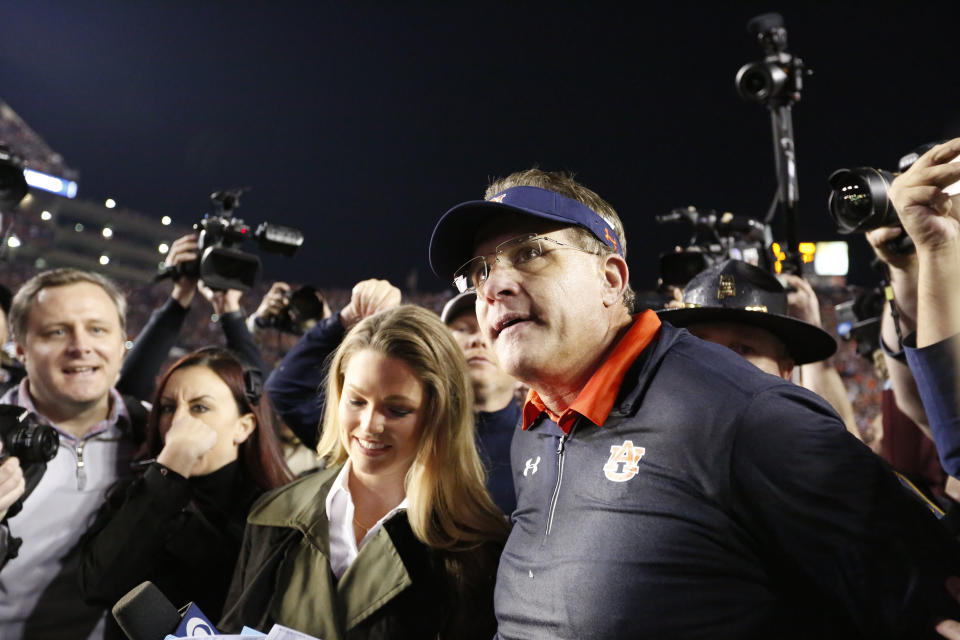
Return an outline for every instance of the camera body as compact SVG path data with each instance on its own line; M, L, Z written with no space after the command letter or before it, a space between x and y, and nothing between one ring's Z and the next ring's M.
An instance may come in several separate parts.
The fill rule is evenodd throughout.
M33 464L40 463L44 464L55 458L59 445L59 434L54 428L42 422L25 408L13 405L0 404L0 439L3 443L3 449L0 453L0 461L12 456L18 457L24 470Z
M773 263L773 257L769 250L771 233L769 227L758 220L726 212L719 214L712 210L701 212L693 206L673 209L670 213L655 218L658 224L686 223L693 227L693 235L681 251L660 254L660 286L684 287L692 277L712 266L730 258L740 260L770 271Z
M313 323L325 317L326 309L325 301L321 293L311 285L303 285L291 294L288 305L278 314L261 317L257 317L255 321L258 327L275 329L281 332L297 335L302 335Z
M918 158L940 142L935 142L922 145L900 158L896 172L868 167L835 170L828 179L831 189L828 199L828 208L840 233L848 233L867 232L880 227L899 225L899 217L888 197L890 185L896 176L910 168ZM947 194L954 195L960 192L960 183L956 183L943 189Z
M240 246L249 239L257 241L260 249L290 257L294 256L304 242L303 234L295 228L262 223L254 230L241 219L234 216L233 211L238 206L242 188L214 193L210 197L214 207L214 213L205 215L193 228L199 232L199 258L176 267L163 267L156 279L188 277L199 277L210 288L216 290L234 289L246 291L253 287L259 277L261 262L257 256L243 251Z
M884 294L880 287L863 290L852 300L834 306L837 322L837 333L845 341L856 340L857 344L856 351L860 355L872 361L872 354L879 348L881 318L885 301Z
M787 34L781 15L774 13L758 15L747 23L747 31L756 37L764 51L763 61L747 63L738 70L735 80L737 90L743 99L767 105L780 105L791 104L799 101L803 85L803 76L808 73L801 59L787 52Z

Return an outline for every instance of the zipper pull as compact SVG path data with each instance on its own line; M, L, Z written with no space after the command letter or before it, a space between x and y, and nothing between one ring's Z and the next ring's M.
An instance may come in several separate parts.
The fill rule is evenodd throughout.
M562 455L565 443L568 436L564 435L559 438L557 449L557 456Z
M86 480L85 464L83 458L84 441L80 441L76 446L77 468L77 486L78 490L82 490L85 488Z

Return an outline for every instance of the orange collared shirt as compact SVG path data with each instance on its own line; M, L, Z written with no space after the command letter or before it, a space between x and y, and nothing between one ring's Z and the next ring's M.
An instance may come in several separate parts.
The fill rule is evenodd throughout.
M529 390L523 409L522 418L522 429L526 430L542 412L547 412L548 416L568 435L577 416L583 416L598 426L602 426L612 409L624 377L631 364L649 344L658 333L661 323L657 315L652 310L648 310L634 317L634 322L628 331L618 342L609 356L592 376L571 405L559 417L548 410L537 393L533 389Z

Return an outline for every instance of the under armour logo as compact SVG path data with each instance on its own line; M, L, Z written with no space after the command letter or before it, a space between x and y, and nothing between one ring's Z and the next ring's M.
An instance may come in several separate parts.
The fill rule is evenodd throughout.
M624 482L633 478L639 471L638 463L645 453L645 447L635 447L631 440L627 440L621 445L614 445L610 447L611 454L603 469L606 478L614 482Z
M504 199L506 194L502 193L490 198L488 201L493 202L501 203Z
M538 470L538 466L541 460L541 456L537 456L535 460L532 458L527 459L525 463L525 467L523 473L524 477L535 474Z

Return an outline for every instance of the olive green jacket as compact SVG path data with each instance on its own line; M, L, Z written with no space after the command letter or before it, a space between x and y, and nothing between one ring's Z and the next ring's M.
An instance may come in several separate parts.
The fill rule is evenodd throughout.
M236 631L244 624L266 631L275 622L326 640L361 640L381 638L491 638L495 630L492 597L500 545L487 545L471 552L451 553L428 548L413 535L404 511L394 516L360 549L359 554L338 582L330 568L328 524L324 501L339 471L339 466L314 473L261 497L249 513L242 549L219 628L224 631Z

